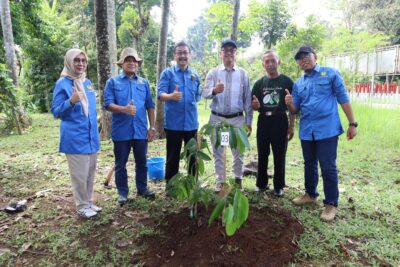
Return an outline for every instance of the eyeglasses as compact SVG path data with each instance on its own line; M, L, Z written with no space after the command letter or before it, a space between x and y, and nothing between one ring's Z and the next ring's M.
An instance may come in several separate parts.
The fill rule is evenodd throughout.
M81 63L82 64L87 64L87 60L86 59L74 58L73 62L75 63L73 64L77 64L76 65Z
M302 55L301 53L297 60L298 61L302 61L304 59L309 59L310 58L312 53L303 53Z
M180 56L187 56L191 53L184 51L182 52L175 52L175 55Z
M223 48L221 51L228 54L229 52L231 54L236 53L237 49L229 49Z

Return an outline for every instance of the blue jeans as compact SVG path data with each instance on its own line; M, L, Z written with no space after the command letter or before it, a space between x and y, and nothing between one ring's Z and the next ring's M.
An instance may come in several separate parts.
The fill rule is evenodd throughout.
M338 140L338 136L334 136L326 139L309 141L301 140L301 143L304 161L305 188L307 193L314 198L320 194L317 192L318 178L318 162L319 162L322 174L324 193L325 195L324 204L328 204L337 207L339 194L338 185L338 175L336 163Z
M132 147L135 161L136 181L137 192L144 192L147 188L147 167L146 163L147 145L147 139L140 139L138 140L118 141L114 141L115 170L115 182L119 195L126 197L129 192L127 172L126 168L126 164L128 160L131 149Z

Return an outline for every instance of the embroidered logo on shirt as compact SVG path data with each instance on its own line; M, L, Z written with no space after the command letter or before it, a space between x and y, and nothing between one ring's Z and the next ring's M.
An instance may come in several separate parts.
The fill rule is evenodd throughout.
M327 74L327 72L326 71L322 71L321 74L321 76L326 76Z
M89 84L86 88L90 91L93 91L94 90L92 86L90 85Z

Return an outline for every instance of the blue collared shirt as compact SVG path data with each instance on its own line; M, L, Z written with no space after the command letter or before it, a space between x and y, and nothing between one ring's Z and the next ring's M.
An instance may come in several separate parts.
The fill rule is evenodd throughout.
M339 135L344 132L340 121L337 103L342 104L350 101L344 82L338 71L332 68L316 65L314 69L310 75L305 74L295 82L292 95L294 104L297 110L301 112L299 135L301 140L319 140Z
M59 151L68 154L90 154L95 153L99 150L100 146L97 123L96 104L96 99L95 92L91 83L90 80L86 79L83 84L88 102L88 117L85 116L82 106L80 102L75 103L72 107L69 100L73 92L73 81L66 77L61 77L56 83L54 89L51 111L55 118L61 119L60 128L60 138Z
M177 84L182 95L182 99L179 101L166 101L164 105L164 127L169 130L186 131L198 130L198 120L197 103L200 99L200 79L196 72L192 68L188 67L185 71L181 70L178 65L165 69L162 73L158 85L158 100L163 92L169 94L174 91Z
M141 77L136 76L131 79L123 72L121 74L111 78L106 82L104 98L104 106L106 110L111 103L121 106L125 106L129 104L132 99L136 109L136 115L134 116L122 113L112 113L112 141L124 141L138 139L147 139L147 129L148 125L147 118L147 110L155 107L152 97L149 84L147 80Z

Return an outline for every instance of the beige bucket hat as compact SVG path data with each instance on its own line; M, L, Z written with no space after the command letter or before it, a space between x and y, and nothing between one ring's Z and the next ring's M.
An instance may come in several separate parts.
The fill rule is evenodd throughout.
M143 59L141 59L138 55L137 51L135 49L128 47L126 48L124 48L121 53L120 58L116 63L117 65L121 67L124 62L126 58L130 56L135 58L136 61L138 61L140 67L142 65Z

